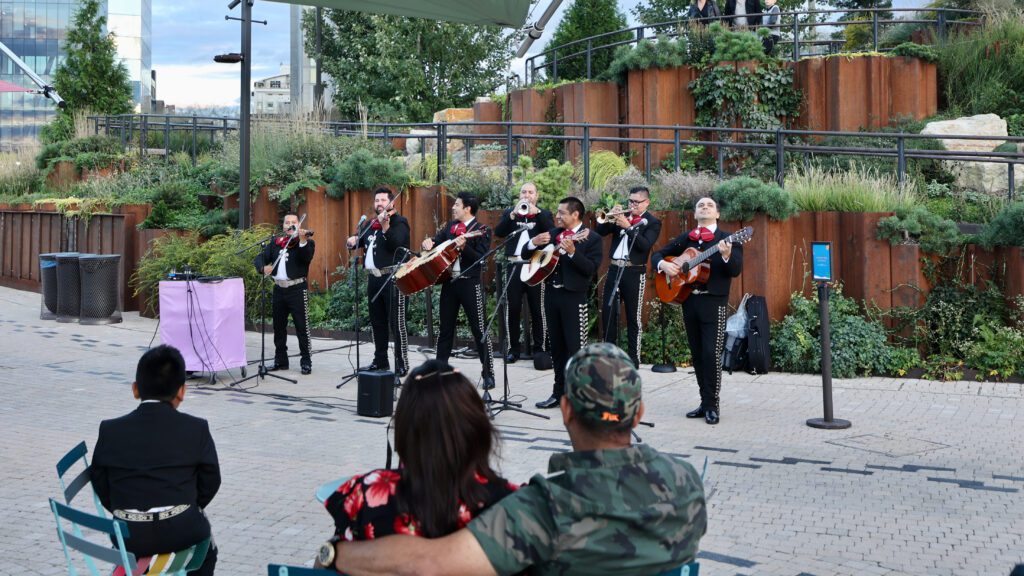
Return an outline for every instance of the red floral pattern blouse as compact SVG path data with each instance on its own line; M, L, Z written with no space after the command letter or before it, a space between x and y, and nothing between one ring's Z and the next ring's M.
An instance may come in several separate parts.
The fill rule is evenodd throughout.
M393 534L420 535L422 531L417 519L408 514L399 514L396 493L401 472L381 469L362 475L354 476L344 483L325 502L325 506L335 521L336 533L345 541L373 539ZM486 502L479 502L472 508L460 502L458 513L458 528L464 528L472 518L491 505L517 489L516 485L502 479L492 483L477 473L476 480L487 488L488 498Z

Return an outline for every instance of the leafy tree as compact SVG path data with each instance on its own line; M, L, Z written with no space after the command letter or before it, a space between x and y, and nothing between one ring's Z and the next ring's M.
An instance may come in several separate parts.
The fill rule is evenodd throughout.
M626 16L618 9L616 0L576 0L565 12L546 49L562 46L572 42L627 28ZM566 57L586 50L586 43L581 43L566 48L557 52L557 79L575 80L587 78L587 61L585 55ZM595 78L608 69L613 59L613 49L603 49L592 52L590 78ZM594 42L594 47L606 45L631 38L631 34L626 32L621 34L605 36ZM554 77L554 70L552 66L546 72Z
M640 23L648 25L678 20L685 18L692 0L650 0L646 2L639 3L631 9L631 13L635 16Z
M117 57L114 35L102 33L107 19L100 13L101 7L99 0L83 0L67 33L65 61L55 71L54 86L67 105L43 132L44 140L50 142L65 140L73 137L73 115L77 112L89 111L98 114L124 114L132 112L134 105L127 67Z
M504 81L511 50L512 34L494 26L474 26L411 18L329 9L323 11L323 71L333 79L334 103L342 117L358 119L360 105L366 107L371 120L428 122L435 111L450 107L469 106L476 97L493 93ZM303 21L309 53L315 55L315 12L307 10Z

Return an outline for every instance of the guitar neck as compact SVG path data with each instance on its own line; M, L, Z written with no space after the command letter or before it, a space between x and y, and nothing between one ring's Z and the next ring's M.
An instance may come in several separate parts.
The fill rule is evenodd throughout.
M690 261L691 266L696 266L702 263L709 258L715 254L719 252L719 246L716 242L712 247L698 254L695 258Z

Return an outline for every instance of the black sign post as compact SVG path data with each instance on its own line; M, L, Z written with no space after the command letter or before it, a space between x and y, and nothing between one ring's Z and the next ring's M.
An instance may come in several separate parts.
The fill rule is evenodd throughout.
M832 254L830 242L812 242L813 279L818 283L818 293L821 329L821 345L822 349L821 366L823 390L824 418L814 418L806 420L807 426L823 429L843 429L850 428L852 424L847 420L833 418L832 384L831 373L831 353L829 311L829 304L830 284L832 280Z

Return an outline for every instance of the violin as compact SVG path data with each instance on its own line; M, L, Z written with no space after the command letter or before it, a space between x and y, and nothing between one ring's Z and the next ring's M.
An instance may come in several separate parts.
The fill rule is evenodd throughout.
M307 240L315 235L313 230L304 230L304 238L300 238L297 226L293 226L290 232L284 235L278 237L275 241L282 249L292 249L297 247L301 241Z

